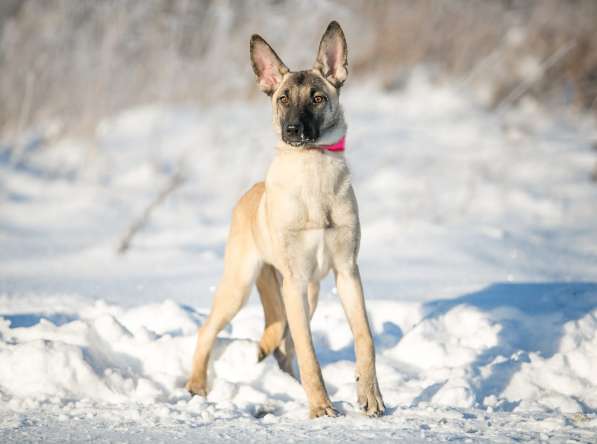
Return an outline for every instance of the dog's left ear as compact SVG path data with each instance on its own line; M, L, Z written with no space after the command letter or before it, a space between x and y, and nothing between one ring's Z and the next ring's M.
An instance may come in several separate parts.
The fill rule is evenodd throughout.
M348 74L347 47L345 36L340 26L336 21L332 21L328 26L321 40L317 57L314 68L320 71L324 78L331 82L336 88L340 88L346 79Z

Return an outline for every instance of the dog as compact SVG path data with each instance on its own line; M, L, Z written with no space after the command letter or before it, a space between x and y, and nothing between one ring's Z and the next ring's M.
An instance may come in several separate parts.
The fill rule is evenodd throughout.
M347 48L344 33L337 22L332 21L323 35L313 69L290 71L266 41L257 34L250 39L250 58L260 89L271 98L274 129L279 137L276 156L268 170L265 182L256 183L240 200L234 209L225 254L223 275L216 292L208 319L198 330L191 375L185 387L192 394L205 396L207 392L207 363L217 335L242 307L256 282L264 312L265 329L259 344L259 361L273 352L281 368L293 375L292 362L296 352L301 382L308 398L310 417L337 416L326 391L312 341L310 321L317 304L320 280L333 270L337 289L355 341L357 397L360 408L369 416L382 416L385 410L376 374L374 344L367 316L357 258L360 244L360 227L357 203L343 150L347 128L339 100L340 90L348 75Z

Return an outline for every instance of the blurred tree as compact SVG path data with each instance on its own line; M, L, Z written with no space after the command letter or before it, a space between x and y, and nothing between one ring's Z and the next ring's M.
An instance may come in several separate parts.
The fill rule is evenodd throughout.
M498 1L446 0L395 1L333 0L318 3L315 9L311 1L151 0L3 0L0 4L0 133L9 138L24 121L39 125L52 120L67 121L69 131L93 129L100 118L127 107L154 101L201 102L249 98L257 95L248 61L248 38L257 31L270 41L290 67L309 64L314 55L312 49L325 25L332 19L340 20L348 36L351 77L378 78L388 88L400 87L412 67L422 65L439 81L447 76L460 78L470 91L482 91L487 105L494 106L525 84L525 93L546 100L556 99L588 108L594 107L597 100L597 34L594 29L597 18L597 3L593 0L502 0ZM572 44L572 49L554 65L546 67L542 62ZM27 97L31 106L22 105Z

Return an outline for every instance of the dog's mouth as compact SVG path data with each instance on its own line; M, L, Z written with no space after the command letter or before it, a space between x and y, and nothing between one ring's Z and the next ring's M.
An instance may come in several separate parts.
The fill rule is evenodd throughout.
M307 146L309 146L315 144L316 140L317 139L311 138L303 138L299 139L284 139L284 142L289 145L296 148L301 148Z

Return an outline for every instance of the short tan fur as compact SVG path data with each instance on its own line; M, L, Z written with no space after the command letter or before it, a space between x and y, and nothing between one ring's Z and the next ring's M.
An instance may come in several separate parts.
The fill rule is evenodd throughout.
M320 280L333 270L337 289L355 341L357 396L360 407L370 416L381 416L385 410L376 375L374 345L368 321L357 259L360 240L360 227L357 203L344 153L327 151L321 147L336 142L346 134L346 125L339 101L341 87L347 76L347 47L344 34L337 22L331 22L323 35L314 68L292 73L263 39L255 34L251 39L251 60L260 88L271 97L274 129L279 137L276 155L267 173L266 180L255 185L241 198L234 210L225 254L223 275L216 292L209 317L198 332L192 371L186 387L192 394L207 395L207 363L217 335L242 307L255 283L260 295L265 317L265 329L259 344L259 360L273 353L282 369L293 375L292 362L295 352L301 380L308 399L311 417L335 416L339 413L332 407L315 353L310 328L310 319L317 305Z

